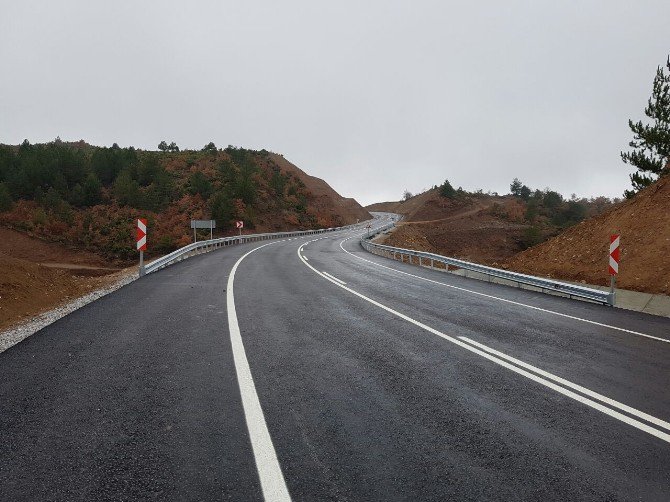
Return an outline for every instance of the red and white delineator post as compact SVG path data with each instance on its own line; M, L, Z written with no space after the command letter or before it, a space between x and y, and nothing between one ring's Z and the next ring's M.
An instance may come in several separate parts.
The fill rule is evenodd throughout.
M145 275L144 262L144 252L147 248L147 219L137 219L136 232L136 246L140 253L139 272L140 277Z
M615 295L615 286L616 276L619 270L620 252L620 234L614 234L610 236L609 259L609 272L611 279L610 283L611 305L614 305Z

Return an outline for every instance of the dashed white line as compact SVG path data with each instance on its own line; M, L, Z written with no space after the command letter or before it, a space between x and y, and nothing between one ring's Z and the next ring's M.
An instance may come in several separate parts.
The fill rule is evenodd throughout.
M301 254L302 247L300 247L297 254L304 264L314 272L339 287L375 306L450 342L538 383L576 401L580 402L607 415L667 442L670 443L670 435L636 419L615 410L546 379L493 354L494 350L482 344L472 345L462 340L444 333L374 300L330 278L305 261ZM643 414L652 419L654 423L668 423L650 415ZM580 388L589 390L561 378L563 382L569 383L572 388ZM617 402L590 390L592 394L612 402ZM623 405L630 410L634 409Z
M469 293L483 297L547 313L598 326L663 342L670 343L670 339L663 338L615 326L554 311L488 294L479 292L465 288L452 285L413 274L390 267L368 260L346 250L342 244L355 236L345 239L340 242L340 248L346 253L358 259L382 268L401 274L460 291Z

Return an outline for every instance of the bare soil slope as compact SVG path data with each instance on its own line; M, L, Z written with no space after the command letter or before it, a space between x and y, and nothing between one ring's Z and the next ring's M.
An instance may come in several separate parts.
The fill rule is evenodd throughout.
M108 261L93 253L68 247L58 243L45 241L14 230L0 227L0 256L5 255L17 259L42 264L67 264L87 268L91 267L104 269L111 268Z
M302 180L310 194L310 206L322 217L324 216L340 225L350 224L372 218L368 211L352 198L344 198L322 179L307 174L303 171L280 155L272 153L269 157L285 172L291 173Z
M452 199L440 196L438 190L433 189L401 202L389 202L374 204L366 208L371 211L395 212L404 216L397 229L385 240L389 245L426 251L482 263L493 264L522 250L521 237L527 225L521 222L523 214L516 208L516 202L512 197L478 196L468 196Z
M454 202L444 198L440 197L436 190L434 189L414 196L404 201L375 203L366 207L368 211L390 212L403 215L405 221L415 221L418 219L425 219L426 212L423 208L430 206L429 212L437 210L439 216L444 216L453 208Z
M0 228L0 330L7 328L16 323L79 297L114 281L120 269L110 267L106 261L94 254L69 248L63 245L38 239L12 230Z
M506 266L516 271L607 286L609 279L607 270L608 260L609 235L621 233L621 252L620 273L617 279L617 287L652 293L670 294L670 177L666 176L631 199L603 214L584 221L549 240L520 253L506 261Z

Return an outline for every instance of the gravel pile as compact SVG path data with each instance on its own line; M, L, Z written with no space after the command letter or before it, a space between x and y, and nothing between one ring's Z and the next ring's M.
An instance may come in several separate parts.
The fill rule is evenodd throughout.
M19 326L0 332L0 353L4 351L52 323L89 303L94 301L112 292L137 279L139 275L135 272L124 275L112 284L85 295L71 302L44 313L36 317L31 321Z

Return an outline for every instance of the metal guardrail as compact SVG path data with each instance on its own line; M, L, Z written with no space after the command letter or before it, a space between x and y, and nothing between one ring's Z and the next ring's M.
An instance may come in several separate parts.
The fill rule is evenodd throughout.
M489 277L493 277L510 281L519 285L523 284L539 288L543 292L549 291L565 294L571 298L576 297L583 298L588 300L613 306L615 302L615 294L608 292L548 279L490 267L431 253L389 246L371 242L374 237L394 227L394 222L375 230L361 238L361 245L368 252L394 259L399 259L404 262L406 257L408 263L423 266L426 259L433 269L436 263L442 263L448 272L450 267L472 271Z
M154 272L174 263L181 261L189 257L218 249L227 246L249 242L299 236L319 234L349 229L360 225L360 223L342 227L338 227L315 230L287 232L257 234L253 234L220 238L195 242L178 249L145 265L143 270L139 275L144 275Z

